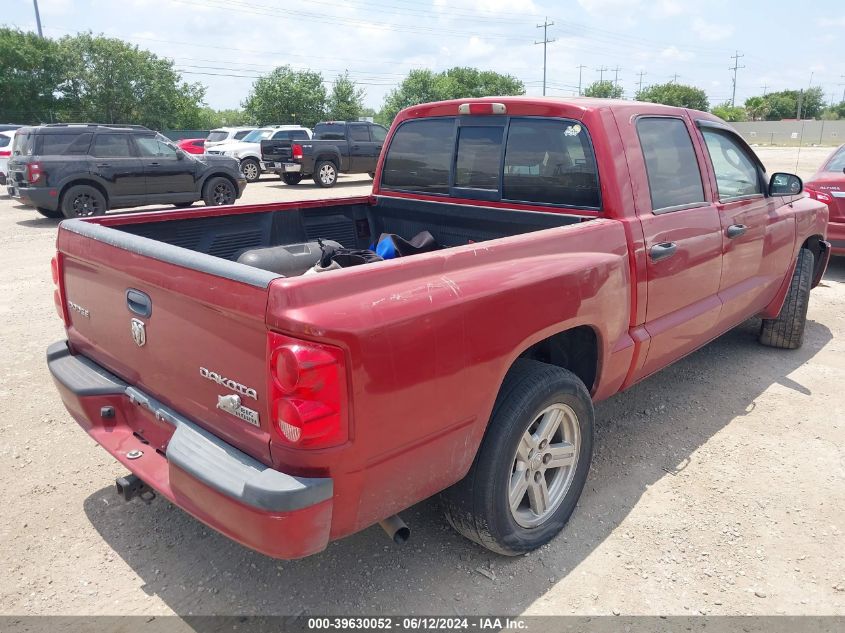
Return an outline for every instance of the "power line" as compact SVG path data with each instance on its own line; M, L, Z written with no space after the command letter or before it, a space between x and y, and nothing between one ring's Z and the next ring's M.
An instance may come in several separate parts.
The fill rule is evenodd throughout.
M547 17L542 25L537 25L537 28L543 28L544 35L542 42L535 41L535 45L542 43L543 45L543 96L546 96L546 80L547 58L547 47L548 43L556 41L553 39L549 41L548 34L548 27L554 25L554 22L549 22Z
M733 71L732 88L731 107L735 106L735 100L737 77L737 73L738 69L745 68L745 65L740 66L738 62L740 58L744 57L744 55L739 55L738 49L732 57L730 58L734 59L734 64L732 68Z
M615 68L611 69L614 73L614 82L613 80L614 85L618 85L618 75L621 68L617 65Z
M603 66L599 67L601 68L594 69L600 73L600 77L599 82L601 83L603 80L603 75L608 69L607 67Z

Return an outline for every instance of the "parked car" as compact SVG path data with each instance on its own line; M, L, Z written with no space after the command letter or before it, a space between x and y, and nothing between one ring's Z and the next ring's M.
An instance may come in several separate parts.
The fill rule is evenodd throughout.
M378 522L399 541L408 534L396 513L440 491L448 520L459 533L495 552L516 556L550 542L574 512L591 464L595 403L629 387L756 314L763 319L758 340L769 347L792 349L802 344L811 288L818 284L829 260L826 205L802 195L800 178L787 173L767 175L758 157L734 130L710 113L634 101L505 97L416 105L399 113L390 131L370 196L254 206L246 213L225 209L72 220L60 225L53 270L56 304L68 336L48 349L47 362L64 404L86 433L133 473L117 481L124 498L155 491L222 534L269 556L297 559ZM385 260L363 251L375 241L394 245L404 256Z
M828 236L832 247L832 255L845 255L845 144L843 144L830 155L816 173L805 185L805 189L812 198L827 203L829 210Z
M256 182L268 169L261 157L261 141L266 139L287 140L307 140L311 138L311 130L297 125L278 125L254 130L239 142L231 142L207 151L208 154L228 156L238 160L242 171L248 182Z
M8 175L8 161L11 154L15 133L14 129L9 131L0 131L0 186L6 186Z
M208 150L214 147L231 142L240 141L255 129L255 126L247 126L245 127L224 127L211 130L205 140L205 149Z
M268 168L279 174L285 184L296 185L305 177L311 177L318 186L331 187L336 184L339 173L367 173L373 176L387 132L386 128L370 122L331 122L317 123L314 129L312 140L304 144L289 140L262 140L261 145L262 157Z
M23 127L22 125L14 124L0 124L0 132L11 131L13 131Z
M193 156L175 147L169 139L142 126L83 124L50 124L45 126L23 128L17 131L9 164L8 193L47 217L80 217L105 214L106 210L152 204L173 204L179 207L189 206L200 199L208 205L232 204L241 195L246 183L237 162L225 157Z
M204 145L205 143L205 139L183 139L177 142L176 146L180 149L188 153L197 155L205 153Z

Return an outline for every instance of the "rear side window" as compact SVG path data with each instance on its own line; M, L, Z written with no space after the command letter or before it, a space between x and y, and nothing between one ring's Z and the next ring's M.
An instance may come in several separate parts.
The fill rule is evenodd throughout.
M209 142L217 142L225 140L228 138L228 132L220 130L221 131L211 131L206 139ZM234 138L243 138L237 136L237 133ZM244 135L247 133L249 132L245 132Z
M498 190L504 127L486 127L465 126L460 128L456 162L455 187L462 187L489 190Z
M252 130L243 130L235 133L234 138L235 140L239 140L243 139L246 135L250 133Z
M14 138L12 146L12 153L17 156L22 155L32 155L33 151L33 143L34 135L30 133L25 133L17 132Z
M503 199L590 208L600 208L600 199L596 161L587 130L578 122L543 119L512 119L509 128L505 157L503 181Z
M384 187L424 193L448 194L450 168L455 139L455 119L450 117L413 120L403 123L394 134L384 161L382 183Z
M387 130L380 126L375 125L370 127L371 136L373 141L376 142L383 143L386 138Z
M757 166L746 153L744 149L727 133L710 129L703 129L702 132L714 170L720 200L727 200L762 194L763 193Z
M133 157L129 134L100 134L95 137L91 153L93 156L103 158L110 158Z
M369 132L367 126L361 125L352 125L348 127L349 128L348 137L350 141L366 142L370 142L370 137Z
M670 210L674 207L690 206L705 202L700 170L687 127L683 120L669 117L644 117L637 120L637 129L646 166L653 211Z
M8 136L3 135L5 134L0 134L0 147L4 148L8 146L11 142L12 139Z
M833 172L842 172L845 167L845 145L839 149L829 161L824 171Z
M88 133L72 134L41 134L41 141L40 156L49 156L87 155L93 134L89 132Z

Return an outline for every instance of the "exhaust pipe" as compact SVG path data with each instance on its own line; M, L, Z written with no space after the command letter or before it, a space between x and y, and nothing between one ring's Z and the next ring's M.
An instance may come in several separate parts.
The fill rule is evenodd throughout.
M140 497L147 502L151 501L155 496L155 492L140 479L135 475L131 473L116 479L115 483L117 493L127 502L136 497Z
M410 529L398 515L393 515L379 522L380 526L395 543L400 545L406 543L410 536Z

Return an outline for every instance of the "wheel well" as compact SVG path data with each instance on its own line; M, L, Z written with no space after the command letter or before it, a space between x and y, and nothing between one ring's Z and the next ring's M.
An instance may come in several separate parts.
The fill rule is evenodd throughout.
M221 173L213 173L207 176L202 186L201 193L204 198L206 192L206 188L209 182L216 177L220 177L224 178L230 182L235 189L236 193L237 193L238 186L234 179L229 175L225 173L219 172Z
M91 186L98 190L104 197L108 204L109 197L104 187L99 183L93 180L85 179L80 179L69 182L62 187L59 193L58 200L59 207L61 210L64 195L69 188L79 185L86 185Z
M598 360L598 343L595 331L590 326L579 326L556 334L536 343L520 354L520 358L527 358L554 365L564 368L574 373L587 387L588 391L592 391L596 379Z
M315 167L320 162L329 162L333 163L336 169L339 169L338 161L336 156L331 154L326 155L322 155L317 157L314 162Z
M816 279L816 272L818 272L818 268L822 265L822 259L821 254L823 248L821 244L823 237L819 235L814 235L807 238L802 245L802 248L806 248L812 252L815 260L814 265L814 274L813 278Z

